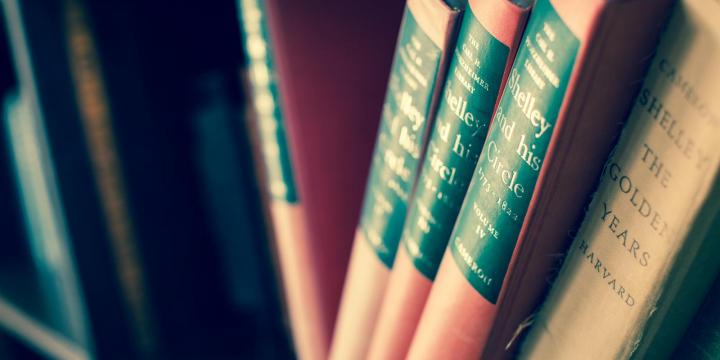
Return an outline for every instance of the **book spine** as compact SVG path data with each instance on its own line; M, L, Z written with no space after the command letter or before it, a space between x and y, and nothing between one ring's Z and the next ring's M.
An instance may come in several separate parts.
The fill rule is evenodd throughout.
M687 270L688 262L678 262L680 249L697 246L701 236L693 241L687 236L717 172L720 156L715 145L720 109L712 97L717 88L717 76L709 76L712 50L718 48L718 26L711 30L705 9L717 4L691 0L682 2L676 9L617 147L603 169L600 184L577 236L567 255L559 275L523 347L523 358L576 358L579 352L598 358L626 358L639 355L645 342L653 340L653 332L646 332L648 324L666 313L660 305L664 294L673 293L670 277Z
M462 21L435 122L421 170L415 195L410 207L401 237L402 245L398 252L373 337L369 358L380 359L401 358L405 356L434 278L481 151L502 86L509 73L526 20L530 8L521 8L505 0L470 1Z
M313 255L305 209L299 197L294 175L292 160L283 112L283 101L280 93L266 4L261 0L237 0L249 70L250 95L254 123L249 125L255 136L255 150L264 183L260 186L266 190L265 205L269 213L269 221L280 266L280 271L295 349L299 359L318 359L326 357L332 330L326 318L328 304L324 304L322 298L322 284L318 284L321 276L315 272L316 266Z
M94 178L98 188L101 202L101 209L106 220L116 265L117 277L122 288L129 314L134 338L140 352L145 356L152 356L160 351L156 324L144 266L142 262L134 225L130 213L124 176L117 153L116 143L112 130L112 114L94 37L87 19L86 10L81 0L64 0L63 5L64 22L67 30L66 37L71 74L83 129L86 140Z
M407 4L397 44L383 109L360 218L345 284L331 349L331 359L352 359L365 357L390 269L394 260L406 214L408 202L412 195L417 177L418 168L425 151L429 125L433 119L444 78L448 53L454 38L459 11L451 8L442 0L410 0Z
M672 1L641 0L625 2L592 1L581 5L571 0L551 0L557 11L581 41L575 73L568 88L565 101L536 186L531 204L510 264L490 336L483 354L483 358L504 359L516 357L518 340L547 294L549 281L557 275L560 254L565 253L581 222L606 161L620 133L640 86L652 59L651 55L656 51L660 33L667 20Z
M431 358L441 356L446 349L453 349L459 358L476 358L480 356L493 322L497 302L533 193L575 64L580 44L578 39L548 0L541 0L536 3L505 87L454 229L449 240L449 249L442 263L409 352L409 358ZM435 334L451 330L457 335L439 337ZM446 278L461 275L465 281L460 283ZM443 287L446 282L462 288L450 290Z
M289 149L282 114L281 101L275 76L269 32L266 17L266 11L261 0L238 0L241 23L244 36L244 44L248 61L252 96L252 105L255 110L259 132L258 136L261 142L259 151L262 156L265 170L268 192L272 198L292 203L298 203L298 197L294 180Z
M444 50L432 39L420 25L409 5L406 9L390 77L386 98L383 110L359 225L359 230L380 259L388 268L392 266L406 215L407 207L417 176L418 165L423 154L425 143L425 133L432 116L431 109L437 99L438 89L441 85L437 79Z

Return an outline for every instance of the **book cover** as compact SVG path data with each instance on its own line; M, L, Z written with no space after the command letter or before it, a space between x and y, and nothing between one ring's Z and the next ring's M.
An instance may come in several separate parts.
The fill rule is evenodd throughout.
M670 355L674 344L691 315L681 313L696 308L710 281L717 272L717 261L701 261L705 254L717 252L717 240L703 241L717 211L717 199L708 198L717 175L720 153L716 147L720 109L715 97L718 75L717 68L712 63L719 44L717 23L707 14L718 4L705 0L686 0L677 5L617 146L604 168L598 189L550 294L542 308L524 347L524 357L575 358L580 350L589 356L603 358L662 358Z
M193 113L195 161L200 177L206 207L210 210L210 217L214 242L207 242L208 247L213 248L219 254L218 261L222 266L221 276L230 305L226 312L243 319L235 331L242 333L255 333L254 338L240 342L240 348L245 348L242 355L257 358L286 358L292 356L292 348L279 293L281 288L276 269L276 260L271 254L273 249L266 232L258 184L252 161L252 153L245 127L246 116L251 115L249 109L235 69L217 70L201 75L196 81L193 89L194 109Z
M656 309L649 318L645 326L640 345L633 353L632 359L646 358L657 359L669 358L678 346L683 343L683 333L688 339L691 323L696 315L703 316L700 306L709 293L720 268L720 264L715 256L720 250L720 242L715 241L720 234L720 204L717 200L720 196L720 182L718 178L720 172L716 171L712 187L705 199L686 236L687 242L678 252L677 257L672 265L673 269L665 281L664 288L656 304ZM699 334L697 345L706 339L709 334ZM712 319L712 309L708 309L708 320ZM701 344L700 349L705 347Z
M239 0L238 7L244 38L243 43L248 64L248 80L250 92L247 97L250 101L254 123L248 125L255 138L254 149L262 182L261 189L265 192L262 196L269 215L267 221L270 225L283 286L283 291L296 353L302 359L313 359L325 357L331 330L325 325L327 304L322 297L322 277L314 263L305 207L298 197L283 113L284 99L280 96L278 80L274 60L274 51L267 16L267 10L262 0Z
M552 256L566 245L568 233L575 225L619 128L619 120L623 119L639 86L636 80L642 76L647 66L647 55L652 52L670 2L644 1L595 1L582 3L562 0L541 0L536 2L461 210L409 351L409 358L438 358L451 349L457 358L502 358L510 355L506 348L517 328L535 308L547 286L545 279L552 268ZM628 35L626 28L631 25L637 30Z
M405 356L444 251L458 212L474 170L502 87L509 73L530 8L528 3L519 3L503 0L469 1L461 23L457 41L450 63L434 126L427 147L427 152L423 161L414 197L410 203L397 253L374 332L368 357L376 359L393 359Z
M419 164L424 154L429 127L435 114L456 30L456 24L460 13L459 9L442 0L411 0L407 2L399 35L384 104L361 212L332 342L330 357L334 359L360 359L366 356L389 273L394 260L407 210L407 205L412 195L416 180Z

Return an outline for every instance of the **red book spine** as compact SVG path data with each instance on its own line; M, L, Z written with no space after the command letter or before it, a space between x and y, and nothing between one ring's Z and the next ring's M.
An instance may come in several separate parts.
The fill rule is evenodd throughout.
M395 39L385 36L397 30L402 3L398 0L330 3L318 0L265 0L275 69L270 75L277 83L298 200L291 202L271 198L269 205L295 348L298 358L310 360L323 359L327 357L361 201L369 156L375 134L370 117L379 111L383 99L382 94L371 90L385 87Z

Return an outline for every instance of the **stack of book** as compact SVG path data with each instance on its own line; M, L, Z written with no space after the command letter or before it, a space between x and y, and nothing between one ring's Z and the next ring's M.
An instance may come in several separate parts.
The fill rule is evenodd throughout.
M215 0L206 4L147 4L140 0L51 0L40 2L2 0L5 35L0 44L0 90L3 96L0 156L0 191L9 201L0 210L9 240L0 259L0 356L23 356L33 352L54 358L148 358L451 359L598 359L719 358L720 347L720 151L713 146L720 138L720 3L716 0L381 0L326 2L315 0Z

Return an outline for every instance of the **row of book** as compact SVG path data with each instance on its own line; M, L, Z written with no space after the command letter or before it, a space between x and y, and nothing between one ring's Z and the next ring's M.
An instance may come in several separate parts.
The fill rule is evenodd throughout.
M301 5L270 0L265 5L247 0L246 37L251 39L254 22L267 16L251 80L257 112L262 113L264 93L272 95L275 114L257 122L282 281L297 355L304 359L559 358L664 358L673 355L717 358L716 295L699 308L718 273L717 251L720 153L713 145L720 137L720 102L717 98L720 3L712 0L575 1L571 0L407 0L397 41L361 207L351 226L338 211L356 206L357 183L343 179L355 142L348 134L354 119L369 120L358 112L339 113L326 107L343 107L343 94L327 94L329 88L314 70L348 56L340 65L348 72L363 59L366 43L316 34L316 43L298 38L309 34L297 30L315 21L318 30L348 20L325 18L319 4ZM340 298L338 288L349 231L356 233ZM338 72L339 82L359 88ZM365 7L351 4L348 11L361 12ZM307 56L308 43L318 56Z

